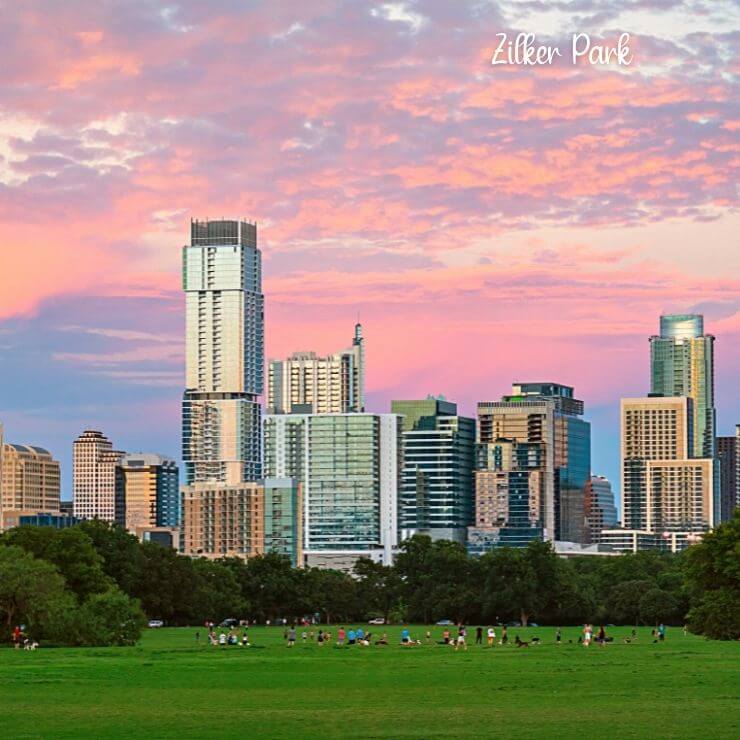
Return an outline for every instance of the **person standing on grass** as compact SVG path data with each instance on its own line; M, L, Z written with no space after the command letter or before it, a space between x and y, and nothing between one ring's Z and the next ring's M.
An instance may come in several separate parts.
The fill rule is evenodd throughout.
M493 648L495 644L495 639L496 635L494 627L489 627L487 631L487 643L489 648Z
M454 650L457 651L462 646L465 651L467 651L466 634L466 628L461 625L458 630L458 634Z
M478 645L482 645L483 633L483 628L479 626L476 629L476 633L475 644Z
M561 629L558 627L556 631L555 640L556 638L556 644L560 645L562 641L562 638Z
M320 647L323 645L324 637L323 631L321 629L318 631L317 638L317 642Z
M449 628L445 628L443 632L443 638L444 644L449 644L450 640L450 632Z
M658 627L658 638L661 642L665 640L665 634L666 630L665 625L661 622Z
M365 639L365 635L364 631L362 627L359 627L356 632L356 638L358 642L359 642Z
M431 643L431 631L429 630L427 630L425 636L427 645Z
M500 645L506 645L508 642L508 637L507 626L503 624L502 629L501 636Z
M347 634L348 641L348 645L354 645L356 642L356 633L353 628L350 628L350 629Z
M340 627L338 631L338 636L337 643L339 647L344 646L345 639L346 637L346 633L343 627Z
M287 632L287 646L292 648L295 644L296 640L296 629L293 624Z
M592 632L591 634L591 626L587 622L583 629L583 646L587 648L590 644Z

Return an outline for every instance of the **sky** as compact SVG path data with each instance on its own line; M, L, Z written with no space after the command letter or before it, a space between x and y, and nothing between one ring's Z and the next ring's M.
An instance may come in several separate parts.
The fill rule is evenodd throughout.
M0 416L7 440L46 446L64 463L65 498L71 496L71 441L86 427L100 428L119 449L156 451L179 458L179 407L184 381L184 321L179 262L192 218L246 218L257 221L264 268L267 357L281 357L298 350L335 351L349 345L358 313L365 329L368 410L389 411L391 399L443 394L471 416L478 400L497 400L516 381L549 380L574 386L592 423L593 469L619 483L618 400L649 391L649 335L657 333L660 312L701 311L716 342L718 432L728 434L740 420L740 218L737 211L740 162L740 106L738 96L740 8L730 0L510 1L427 0L418 2L209 0L205 2L0 0ZM633 63L628 67L562 63L536 67L490 65L499 33L535 32L539 41L569 48L571 33L589 32L594 43L612 43L629 31Z

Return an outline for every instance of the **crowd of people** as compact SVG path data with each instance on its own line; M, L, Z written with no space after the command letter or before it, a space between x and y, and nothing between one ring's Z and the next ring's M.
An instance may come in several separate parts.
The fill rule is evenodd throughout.
M391 644L387 632L377 635L361 627L338 627L336 635L328 628L315 628L315 623L305 622L298 629L295 624L284 627L283 638L288 648L293 648L299 641L303 644L316 644L320 647L332 644L337 648L383 646ZM453 627L445 626L438 640L434 640L430 628L424 632L423 639L412 635L408 626L403 626L400 635L399 645L406 648L433 644L452 647L456 651L468 651L468 628L462 624ZM474 645L484 647L492 648L511 645L521 648L542 644L542 638L535 635L523 640L518 633L510 643L509 628L501 624L499 633L494 626L475 628ZM232 646L252 647L249 637L249 622L216 631L213 623L207 623L207 638L210 645L223 647ZM592 642L604 647L615 640L608 635L603 624L596 633L593 624L584 624L576 642L587 649ZM661 624L651 632L655 643L665 641L666 631L665 625ZM623 637L623 643L627 644L638 641L637 630L632 628L630 636ZM555 632L554 642L557 646L563 644L562 630L558 627ZM200 631L195 632L196 643L200 641ZM568 643L573 644L574 640L569 638Z

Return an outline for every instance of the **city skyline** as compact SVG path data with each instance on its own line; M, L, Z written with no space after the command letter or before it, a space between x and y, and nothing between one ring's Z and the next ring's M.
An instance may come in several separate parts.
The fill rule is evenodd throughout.
M222 4L173 3L165 12L153 5L77 10L39 1L17 9L2 52L4 83L0 99L0 225L0 350L4 368L0 412L10 441L46 447L63 465L63 497L71 497L71 441L85 428L101 429L122 449L155 451L180 459L180 402L184 376L184 299L180 291L180 254L190 217L233 215L257 220L264 259L267 357L283 357L306 348L324 356L343 346L359 311L367 345L367 411L385 413L393 400L442 393L471 417L478 401L502 396L516 378L538 378L575 386L587 405L593 440L593 470L619 487L619 399L649 392L649 346L661 313L700 312L715 342L717 435L732 434L740 412L735 380L740 374L740 253L737 247L737 119L731 51L739 16L733 3L718 2L698 14L689 0L651 9L584 6L579 30L610 36L616 27L632 32L635 60L627 70L590 66L540 68L490 67L496 31L534 30L543 41L569 37L575 19L511 4L398 2L368 5L335 1L318 9L287 4L279 14L262 2L241 11Z

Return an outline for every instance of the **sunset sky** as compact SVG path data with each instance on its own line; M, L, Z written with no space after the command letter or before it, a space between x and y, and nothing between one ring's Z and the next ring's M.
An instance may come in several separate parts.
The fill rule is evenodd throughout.
M593 424L593 469L618 483L618 399L649 391L648 335L656 333L661 311L701 311L716 340L718 432L729 433L740 418L740 220L737 210L740 161L740 109L738 94L740 17L737 2L678 0L464 2L459 0L375 3L356 0L160 2L0 1L0 415L8 441L45 445L64 462L65 498L71 494L71 441L86 427L100 428L120 449L157 451L179 457L184 325L179 265L191 218L245 217L256 221L263 256L268 358L303 349L332 352L349 344L358 311L365 329L369 411L388 411L391 399L443 394L473 415L476 401L498 399L514 381L550 380L575 386ZM634 59L630 67L572 66L567 59L550 67L490 66L492 53L500 32L529 31L568 50L571 33L583 31L613 43L622 31L630 32Z

